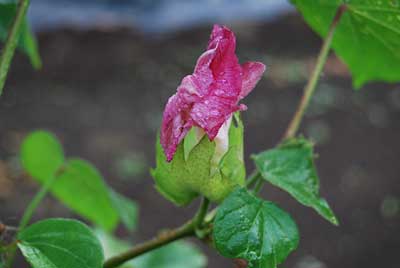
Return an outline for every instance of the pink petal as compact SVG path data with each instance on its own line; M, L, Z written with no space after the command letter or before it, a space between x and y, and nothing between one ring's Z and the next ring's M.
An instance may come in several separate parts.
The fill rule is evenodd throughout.
M193 74L185 77L178 88L177 93L170 98L166 106L163 117L160 140L168 161L172 160L178 146L192 126L202 127L211 141L216 137L221 127L231 116L234 111L248 109L244 104L238 105L239 100L249 93L254 87L264 71L266 67L261 63L253 62L245 64L242 67L238 62L235 52L236 40L233 32L224 26L214 25L210 38L207 49L199 58L195 68Z
M164 111L162 125L161 129L160 142L164 150L168 162L171 161L176 151L179 144L190 129L191 125L189 122L186 122L187 115L181 108L183 102L179 95L175 93L169 100Z
M220 128L233 112L239 109L237 105L239 95L241 91L241 67L235 54L236 40L234 34L226 27L215 25L209 42L208 49L214 51L214 57L209 67L213 75L214 80L208 89L208 94L199 102L194 105L191 115L196 125L204 129L210 139L213 140L218 133Z
M242 99L249 94L256 85L261 78L263 74L265 71L266 67L263 63L257 62L249 62L242 64L242 88L240 96L240 99Z

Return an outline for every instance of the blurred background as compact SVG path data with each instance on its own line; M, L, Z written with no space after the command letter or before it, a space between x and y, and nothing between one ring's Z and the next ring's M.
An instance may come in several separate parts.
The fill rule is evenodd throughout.
M258 60L269 66L265 76L245 102L249 108L243 115L245 124L246 159L249 172L254 168L248 155L273 147L280 139L296 107L321 44L320 38L312 32L291 6L283 0L32 0L29 19L37 35L43 63L42 70L34 71L24 55L17 53L0 104L0 220L10 225L16 225L26 205L38 188L37 184L24 176L18 162L19 145L25 135L34 129L45 129L54 132L64 144L67 155L85 158L95 164L101 171L108 183L140 204L140 223L137 231L132 236L120 230L119 235L141 241L152 236L160 229L179 225L193 214L198 204L185 208L177 208L162 198L154 188L148 169L154 166L154 144L163 109L168 97L174 93L183 76L191 73L198 56L203 52L213 23L224 23L233 29L237 37L239 61ZM299 249L291 254L284 266L288 268L374 268L378 267L398 268L398 254L400 250L400 85L372 83L358 91L353 90L350 75L345 65L332 54L301 130L303 134L317 142L318 164L322 195L328 200L341 222L338 228L325 221L312 210L299 204L287 194L266 184L263 191L264 197L277 203L292 214L299 226L301 237ZM50 196L38 210L35 219L47 217L77 217ZM209 257L208 268L234 267L233 263L199 243Z

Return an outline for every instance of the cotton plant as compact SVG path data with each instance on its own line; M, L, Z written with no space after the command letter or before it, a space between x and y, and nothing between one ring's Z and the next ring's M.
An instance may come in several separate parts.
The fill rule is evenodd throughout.
M292 0L294 4L310 26L324 38L315 66L305 87L303 96L291 121L276 146L251 156L256 168L248 173L244 164L244 127L246 123L241 121L241 113L247 110L244 99L268 73L264 63L254 61L240 64L235 53L237 39L228 26L214 25L206 49L199 57L192 73L183 78L174 95L167 100L160 129L156 136L156 165L151 171L155 187L166 199L178 206L186 206L199 200L200 206L194 216L178 227L161 231L157 236L143 242L114 237L115 229L122 224L127 231L134 232L138 219L138 204L109 187L99 171L89 162L79 158L66 156L61 145L53 134L39 130L28 134L21 145L20 158L22 166L28 175L42 186L28 205L17 228L0 222L0 268L11 268L16 255L19 251L33 268L112 268L117 267L134 268L206 268L206 258L200 250L182 239L193 237L205 243L225 257L233 259L240 267L259 268L277 268L299 244L299 231L294 219L274 202L263 198L259 193L265 183L278 187L334 225L338 225L339 221L328 203L319 193L319 180L315 164L314 144L298 133L301 122L314 93L331 47L347 65L353 77L354 87L358 89L370 81L400 82L400 60L397 48L400 44L400 21L392 17L400 11L398 1L328 0ZM0 2L0 35L5 41L0 58L0 96L3 89L14 52L17 47L26 53L35 67L39 67L40 59L34 38L25 19L29 0ZM31 223L32 216L48 192L93 227L75 219L51 218ZM389 16L382 16L383 9Z

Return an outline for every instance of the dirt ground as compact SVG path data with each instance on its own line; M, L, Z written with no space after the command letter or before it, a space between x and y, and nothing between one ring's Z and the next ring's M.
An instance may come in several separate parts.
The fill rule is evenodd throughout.
M44 68L39 71L32 70L26 58L18 54L13 64L4 95L0 100L0 220L11 225L15 224L38 185L20 175L17 158L19 144L25 134L35 129L46 129L54 132L65 146L67 155L85 158L92 162L100 169L107 181L119 191L136 200L141 206L139 230L133 235L136 241L148 238L161 228L176 226L192 215L197 203L187 208L176 208L157 193L148 171L154 164L154 141L166 100L174 92L182 77L191 72L197 58L204 49L209 35L210 25L193 30L154 38L126 29L95 30L82 32L69 29L39 34L39 42ZM323 220L313 211L300 205L287 194L268 185L263 190L263 197L278 203L292 214L300 227L301 239L299 249L289 257L283 267L306 268L398 268L398 254L400 250L400 141L400 85L370 84L360 91L354 91L346 67L332 54L317 93L302 128L302 133L318 142L316 150L320 157L317 161L321 183L321 193L329 202L340 220L340 226L336 227ZM295 109L308 73L319 48L320 39L308 29L299 17L286 17L276 22L267 24L239 24L231 25L237 35L240 61L259 60L267 63L268 71L253 93L244 101L250 108L244 113L246 152L249 172L253 167L248 155L270 148L278 142ZM77 217L49 196L34 219L52 216ZM210 268L233 267L233 263L201 245L208 255Z

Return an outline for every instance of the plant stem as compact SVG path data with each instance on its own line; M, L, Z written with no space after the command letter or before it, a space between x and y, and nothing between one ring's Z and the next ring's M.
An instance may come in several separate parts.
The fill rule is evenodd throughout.
M18 227L19 231L23 230L28 224L31 219L33 215L33 214L41 202L47 194L48 193L56 178L56 176L54 176L54 177L47 181L36 194L26 209L23 215Z
M112 268L117 267L126 262L138 256L180 239L185 237L194 236L196 229L202 226L208 210L209 204L209 199L203 198L200 206L195 216L189 221L180 227L167 231L161 233L154 238L136 246L125 252L119 255L112 257L105 262L102 268Z
M304 116L306 110L314 93L319 79L321 75L323 69L327 60L333 39L334 33L339 22L342 16L347 9L347 5L342 4L338 9L332 22L317 59L316 65L307 84L306 84L302 98L294 116L287 129L283 138L286 139L294 137L299 128L301 122Z
M324 41L318 56L316 64L310 78L305 86L303 95L299 105L282 139L284 140L286 139L293 138L296 134L300 126L300 124L308 107L312 97L315 92L317 84L327 60L333 39L334 34L337 26L342 16L347 9L347 5L343 4L337 10L329 29L328 33ZM255 185L254 193L258 193L261 189L265 180L258 180L258 176L261 175L259 171L253 171L252 175L249 179L247 185L248 187L257 182L256 187Z
M262 188L263 184L264 184L264 180L263 178L259 178L254 188L253 192L256 194L258 194Z
M260 173L258 170L254 170L251 174L249 178L247 179L246 183L246 187L249 188L255 183L257 182L261 174Z
M17 7L16 14L8 34L2 53L0 57L0 97L2 94L3 90L8 71L19 39L19 34L24 21L25 15L29 6L29 0L20 0Z
M28 224L32 217L35 211L50 189L54 182L57 177L58 176L54 176L54 177L48 180L41 188L36 194L28 206L25 210L21 220L18 227L18 232L22 231ZM17 246L18 245L14 245L14 246L10 248L6 267L11 267L15 257Z
M154 238L136 246L129 250L119 255L113 257L109 259L104 263L103 268L112 268L117 267L122 264L138 256L172 242L188 236L193 236L195 232L195 225L193 219L182 226L175 229L164 232Z
M203 197L199 208L198 211L195 216L194 219L195 228L201 228L207 213L210 202L207 198Z

